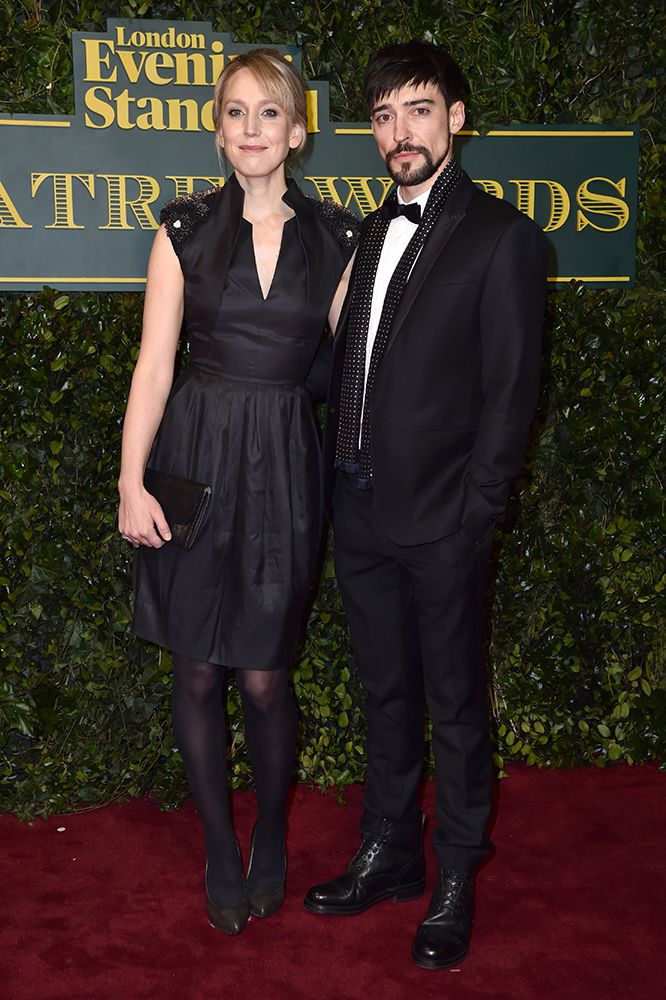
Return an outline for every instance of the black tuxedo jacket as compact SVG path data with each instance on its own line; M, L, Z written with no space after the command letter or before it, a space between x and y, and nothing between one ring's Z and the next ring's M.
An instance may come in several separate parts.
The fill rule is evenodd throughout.
M373 480L377 513L391 539L398 545L416 545L435 540L462 528L472 541L478 541L489 534L506 505L512 480L520 470L537 399L546 276L546 240L538 226L508 203L485 194L464 174L416 261L392 325L386 352L377 372L370 413ZM324 443L325 498L330 509L334 478L334 458L350 299L347 295L334 342ZM362 227L361 240L369 223L369 216Z

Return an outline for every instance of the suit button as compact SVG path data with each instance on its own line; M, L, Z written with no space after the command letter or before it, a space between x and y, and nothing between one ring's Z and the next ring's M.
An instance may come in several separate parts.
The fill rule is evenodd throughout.
M337 412L336 407L331 407L330 406L329 411L331 414L335 414Z

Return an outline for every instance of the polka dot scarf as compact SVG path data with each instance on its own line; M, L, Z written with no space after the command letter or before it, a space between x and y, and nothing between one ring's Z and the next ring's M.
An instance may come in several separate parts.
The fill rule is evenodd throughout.
M390 224L391 206L377 212L365 237L358 248L358 260L354 270L354 281L348 326L340 406L340 419L336 449L336 467L358 475L358 488L372 488L371 438L370 415L376 374L386 349L392 323L414 263L440 215L446 201L463 173L453 158L439 176L432 188L421 220L395 269L388 286L371 355L364 398L365 356L375 278L386 234ZM388 201L397 200L397 193L393 192Z

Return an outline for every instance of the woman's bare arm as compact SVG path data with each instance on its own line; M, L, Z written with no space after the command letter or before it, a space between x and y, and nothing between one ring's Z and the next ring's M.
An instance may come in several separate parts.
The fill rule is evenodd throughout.
M355 251L343 273L329 309L328 321L331 331L335 334L340 315L341 309L348 290L349 280L356 253Z
M161 420L172 383L175 357L183 315L184 282L179 262L164 228L160 227L156 235L149 260L140 351L132 380L123 429L120 478L118 485L120 500L118 524L121 534L136 544L159 547L170 538L170 532L159 503L143 487L144 470L150 449Z

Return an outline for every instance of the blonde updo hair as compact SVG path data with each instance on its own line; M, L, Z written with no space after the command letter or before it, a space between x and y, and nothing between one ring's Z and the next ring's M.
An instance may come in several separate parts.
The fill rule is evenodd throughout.
M218 130L226 85L236 73L243 69L248 69L268 96L282 108L292 124L300 125L302 129L302 137L298 146L291 150L292 155L299 153L305 144L307 133L307 109L305 88L301 77L294 68L276 49L265 47L248 51L237 56L224 67L217 80L214 93L213 118L216 130Z

